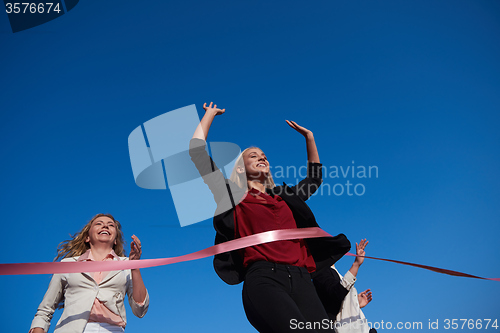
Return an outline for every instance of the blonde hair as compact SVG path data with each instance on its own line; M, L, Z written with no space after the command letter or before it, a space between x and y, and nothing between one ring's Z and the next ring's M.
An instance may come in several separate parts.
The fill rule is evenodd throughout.
M245 168L243 159L243 155L250 149L258 149L262 151L259 147L249 147L242 151L242 152L237 158L231 174L229 179L243 189L248 188L246 173L238 173L236 169L240 167ZM271 172L269 172L267 177L264 183L265 188L273 189L276 186L272 177Z
M90 227L95 220L100 217L107 217L111 219L115 224L117 233L115 241L113 248L114 252L119 256L125 256L123 233L121 229L121 224L110 214L102 214L102 213L94 216L82 229L74 235L70 235L71 239L63 241L58 245L57 252L57 256L54 261L68 257L79 256L86 252L90 248L90 244L87 242L85 242L89 234Z

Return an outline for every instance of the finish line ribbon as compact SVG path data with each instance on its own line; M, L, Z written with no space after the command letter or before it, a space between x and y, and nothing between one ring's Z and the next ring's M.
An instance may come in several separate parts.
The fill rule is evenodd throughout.
M395 260L366 256L363 257L366 258L377 260L385 261L405 265L421 268L439 273L448 275L464 277L480 279L496 281L500 282L500 278L486 278L473 275L456 271L445 269L424 265ZM350 253L346 253L347 256L352 256L357 257L357 255Z
M248 236L215 245L196 252L180 256L168 258L117 261L95 262L53 262L31 263L0 264L0 275L54 274L73 273L92 272L135 269L153 267L200 259L216 255L222 253L271 242L285 240L302 239L324 237L333 237L322 229L315 227L310 228L286 229L270 231ZM455 271L401 261L365 256L365 258L390 262L417 267L448 275L497 281L500 282L500 278L485 278ZM347 252L347 256L357 256Z

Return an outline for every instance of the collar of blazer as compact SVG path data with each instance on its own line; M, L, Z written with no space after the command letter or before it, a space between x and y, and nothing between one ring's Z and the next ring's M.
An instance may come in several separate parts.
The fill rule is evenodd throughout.
M115 271L110 271L102 280L99 284L100 285L101 285L109 280L121 272L121 270L117 270ZM93 273L95 272L82 272L81 274L85 276L96 284L97 284L93 277ZM118 257L119 259L114 258L114 260L129 260L129 258L127 257ZM77 257L68 258L73 260L76 262L81 257L79 256Z

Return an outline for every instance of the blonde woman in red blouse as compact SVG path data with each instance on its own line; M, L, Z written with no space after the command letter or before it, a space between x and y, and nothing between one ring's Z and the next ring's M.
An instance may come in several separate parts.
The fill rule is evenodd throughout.
M319 299L310 276L318 269L331 266L350 249L350 243L342 233L335 237L306 240L302 239L272 242L214 256L214 267L218 275L228 284L237 284L244 281L243 292L243 304L248 320L260 332L294 332L298 329L304 332L330 331L328 316ZM260 148L252 147L244 150L237 160L230 179L226 179L208 155L205 149L207 134L215 117L225 113L225 109L221 109L212 103L208 105L204 104L205 114L196 130L190 143L190 155L196 167L211 191L217 204L217 210L214 216L214 226L216 230L216 244L237 238L272 230L312 227L318 227L313 214L305 202L317 189L322 182L321 167L319 156L312 132L292 121L286 121L289 126L305 137L308 160L308 168L307 177L293 187L275 185L270 172L270 165L265 154ZM264 130L257 119L247 125L257 134Z

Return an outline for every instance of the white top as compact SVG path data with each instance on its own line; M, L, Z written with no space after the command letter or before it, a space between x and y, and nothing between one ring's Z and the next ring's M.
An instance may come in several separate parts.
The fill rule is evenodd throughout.
M341 285L349 291L343 301L341 309L337 315L335 325L335 330L340 333L369 333L369 328L366 318L361 310L358 299L358 294L356 289L354 286L356 279L350 271L347 272L344 277L340 274L334 266L331 266L339 276L341 280Z

